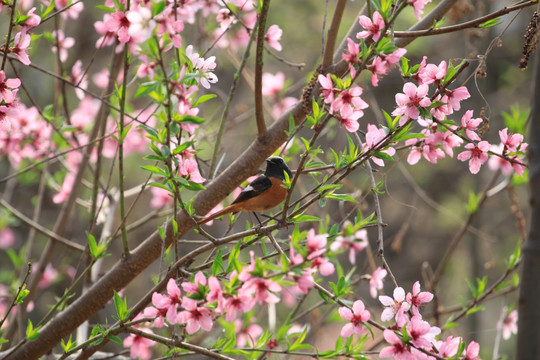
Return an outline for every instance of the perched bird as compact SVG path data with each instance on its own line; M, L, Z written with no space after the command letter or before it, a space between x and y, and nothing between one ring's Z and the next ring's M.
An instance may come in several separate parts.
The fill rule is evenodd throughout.
M287 189L282 186L285 176L285 171L291 179L292 173L282 158L274 155L266 160L267 167L264 174L259 176L246 187L233 202L232 204L217 212L203 219L198 221L198 224L202 224L229 213L235 213L241 211L261 212L272 208L284 201L287 195Z

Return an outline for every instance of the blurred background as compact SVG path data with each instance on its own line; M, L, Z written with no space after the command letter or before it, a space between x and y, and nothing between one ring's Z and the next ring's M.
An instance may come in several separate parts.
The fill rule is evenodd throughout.
M478 175L470 175L467 163L446 157L435 165L423 160L413 167L407 164L408 149L401 149L385 167L374 166L376 181L384 181L384 194L380 195L384 224L385 256L400 286L409 292L415 281L420 280L424 289L425 279L436 269L449 244L468 218L466 206L471 192L480 194L497 174L484 165ZM469 29L440 36L419 38L406 47L411 65L418 64L426 55L428 63L469 61L469 65L459 76L455 87L466 81L471 96L452 117L458 123L466 110L474 110L475 117L484 114L490 124L483 137L492 143L499 143L498 130L506 127L502 113L526 114L530 106L532 68L519 70L524 35L533 10L529 8L502 17L500 25L487 29ZM527 219L527 186L504 186L510 180L500 175L493 182L502 189L490 196L473 221L448 264L437 290L439 307L452 309L471 299L468 282L487 275L489 285L505 272L507 259L523 236L522 218ZM43 108L57 102L58 82L46 72L69 74L75 61L80 59L88 72L89 90L99 94L100 90L91 79L109 65L112 47L96 50L95 44L99 36L94 30L94 23L103 18L103 11L95 8L93 3L85 3L85 8L76 19L49 20L35 29L30 55L33 67L25 67L14 60L5 68L9 78L19 75L26 89L19 91L22 103ZM278 24L283 30L281 53L271 49L265 55L264 71L274 74L281 72L286 75L286 88L273 99L266 98L267 124L271 123L279 111L272 113L274 104L287 97L299 98L310 75L321 59L323 28L328 29L335 2L303 0L294 1L273 0L267 24ZM206 56L216 56L218 81L208 92L218 94L216 99L205 104L199 115L207 120L196 133L198 154L202 175L206 177L220 117L243 49L211 47L214 40L210 35L217 24L211 16L208 20L198 14L193 24L187 24L182 34L184 45L192 44L197 51L207 51ZM220 171L236 158L254 138L256 132L252 88L254 49L233 100L222 143ZM359 169L346 179L342 191L359 200L357 204L328 201L324 207L314 203L307 212L327 220L329 226L353 220L359 209L365 217L375 211L370 181L365 169ZM448 332L481 343L482 357L489 358L496 335L496 326L504 306L515 307L518 294L514 291L485 302L485 309L469 316ZM381 109L391 113L395 105L394 94L402 91L403 81L396 69L373 88L368 72L359 77L358 83L364 90L363 98L370 105L361 121L360 130L368 125L382 123ZM30 218L36 203L41 174L39 168L0 184L1 197ZM40 296L31 317L39 320L54 300L71 281L69 275L77 265L79 255L59 246L53 262L58 273ZM511 5L511 1L459 0L445 19L443 26L464 22ZM54 223L60 206L51 201L60 186L65 170L58 162L49 169L54 178L48 182L39 223L50 229ZM50 43L42 34L53 31L57 25L76 40L63 69L58 68ZM65 237L81 244L86 244L85 230L88 225L88 190L84 190ZM319 141L324 152L318 156L321 161L332 162L331 148L339 152L347 146L346 134L336 121L332 121ZM148 269L126 288L130 302L144 295L156 277L167 265L166 259ZM342 325L338 324L312 328L310 341L322 349L332 347ZM130 234L130 245L134 247L165 221L168 212L156 209L154 216ZM146 180L147 174L141 170L141 155L135 152L126 161L126 188L135 188ZM3 210L17 241L9 248L16 253L23 252L30 227L10 216ZM8 249L0 251L0 283L10 285L15 270ZM365 2L357 0L348 3L340 31L341 40L355 20ZM152 193L145 191L127 221L133 223L148 215ZM370 306L379 307L378 301L369 297L369 287L366 281L359 281L355 293ZM407 9L396 24L395 31L405 30L416 22L412 9ZM302 145L297 141L286 153L289 168L296 169ZM371 274L365 251L357 257L355 275ZM295 200L310 190L314 183L307 175L292 195ZM31 259L38 260L46 238L37 234ZM0 161L0 178L15 171L4 156ZM500 353L511 358L514 338L500 344ZM224 232L229 224L226 220L217 222L210 230L216 236ZM328 315L324 307L299 321L312 321ZM67 106L76 107L78 102L73 89L68 88ZM4 10L0 15L0 30L5 33L9 15ZM113 184L117 166L110 160L106 163L104 174L113 173ZM132 102L133 108L143 108L150 100L140 97ZM369 228L368 235L372 249L377 238L376 228ZM104 260L103 272L118 259L112 256ZM393 286L387 277L383 294L391 295ZM305 128L298 135L309 139L313 132ZM343 253L341 259L345 270L352 267ZM302 223L300 229L318 228L318 224ZM138 83L132 76L129 91L135 91ZM237 225L240 230L248 217L243 214ZM305 304L317 302L317 294L312 294ZM290 228L279 232L280 238L287 238ZM196 245L183 245L180 251L187 251ZM188 240L199 240L198 234L191 233ZM435 1L426 8L426 13L440 2ZM448 317L442 316L439 324L443 327ZM121 245L118 241L115 251L121 254ZM328 330L336 331L328 337Z

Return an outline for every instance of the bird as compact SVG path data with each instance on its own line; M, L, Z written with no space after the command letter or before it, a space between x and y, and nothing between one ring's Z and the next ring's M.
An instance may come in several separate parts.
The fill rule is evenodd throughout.
M266 169L263 175L260 175L247 186L230 205L219 211L197 222L200 225L219 217L231 213L236 213L240 211L262 212L270 209L280 204L287 197L287 189L282 186L286 172L289 178L292 178L292 173L282 158L278 156L273 156L266 159Z

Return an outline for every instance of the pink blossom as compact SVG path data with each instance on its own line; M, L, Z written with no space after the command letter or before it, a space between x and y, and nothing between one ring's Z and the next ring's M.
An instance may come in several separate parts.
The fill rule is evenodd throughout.
M463 340L459 337L448 336L445 341L435 341L434 345L438 352L440 356L447 358L452 358L458 353L459 346L462 341Z
M214 276L208 278L209 291L206 295L206 299L208 303L212 303L217 302L216 311L222 314L223 310L224 295L222 290L220 281Z
M411 339L411 343L418 348L422 348L427 350L431 348L432 342L436 334L440 333L440 329L436 327L432 328L429 323L423 320L420 315L416 315L411 318L410 322L406 325L406 329L407 333Z
M37 26L41 23L41 18L39 15L35 14L36 8L37 7L32 7L28 12L26 16L28 16L23 25L29 30Z
M212 56L206 59L202 58L199 54L193 51L193 46L189 45L186 49L186 55L191 61L194 70L196 75L196 80L204 87L209 90L210 86L210 83L216 83L218 80L217 76L212 72L216 67L215 61L216 57Z
M48 263L38 284L39 289L47 289L56 279L58 275L58 274L57 270L53 267L51 263Z
M416 17L420 20L422 15L424 11L424 7L433 0L407 0L408 4L414 7L414 13Z
M55 8L58 10L63 10L60 14L63 19L67 19L68 17L73 19L77 19L79 15L79 13L83 11L84 9L84 4L81 2L71 4L70 8L66 8L68 4L69 0L56 0L55 3Z
M323 276L327 276L332 274L335 270L335 268L334 264L324 257L318 257L314 259L313 259L311 263L311 268L316 269L318 269Z
M243 293L238 293L240 294L225 297L224 305L223 306L225 313L225 320L230 322L237 318L239 314L245 313L251 310L255 304L255 302L251 296Z
M480 360L479 355L479 353L480 347L478 343L474 341L471 341L464 352L464 356L463 360Z
M116 33L113 31L109 31L106 23L109 23L111 21L112 15L108 13L103 16L103 21L96 21L94 24L94 29L101 36L96 42L95 48L99 48L112 45L115 43Z
M200 271L198 272L197 272L194 278L193 282L182 282L181 286L183 290L189 294L194 294L199 293L199 287L205 287L207 283L207 280L205 275Z
M413 285L412 289L412 293L407 293L406 297L406 301L412 306L412 310L415 315L419 315L419 308L423 307L426 303L430 302L433 298L433 294L429 292L420 292L420 282L416 281Z
M14 40L14 45L12 49L11 47L11 52L16 55L16 56L21 63L25 65L30 65L31 62L27 53L27 50L30 44L31 40L30 35L26 33L26 28L23 28L22 31L16 34Z
M207 180L201 176L198 166L197 161L193 158L180 158L179 161L180 165L179 166L179 175L185 177L189 176L189 180L196 183L203 183Z
M168 326L168 324L164 321L167 314L168 308L159 309L155 307L148 307L144 309L143 314L144 317L154 319L154 327L159 328L160 328L164 326Z
M360 49L359 44L355 43L352 39L348 38L347 39L348 45L347 50L342 55L342 59L346 61L348 64L350 73L352 78L356 78L356 70L355 66L359 61L358 57L360 52Z
M505 175L509 175L515 171L518 175L522 176L525 166L521 165L524 161L523 156L519 155L511 156L506 156L506 158L503 154L505 151L505 147L502 143L498 145L491 145L490 151L494 154L499 154L497 155L490 155L488 163L489 168L494 171L499 170ZM521 144L521 149L525 150L527 146L526 142ZM510 161L505 159L508 158L515 161Z
M462 139L451 131L449 130L443 134L442 145L443 149L446 153L448 155L453 158L453 148L459 147L463 142L463 139Z
M367 132L365 138L364 151L367 151L373 148L378 147L380 142L387 136L385 130L369 123L367 126ZM396 151L393 147L388 147L387 149L380 151L393 157ZM381 159L373 156L371 159L374 163L380 166L384 166L384 161Z
M143 360L148 360L152 358L152 354L151 347L155 346L155 341L149 339L135 334L130 334L123 342L123 346L130 349L130 358L137 358ZM146 332L152 334L154 333L149 329L140 329Z
M517 334L518 330L517 324L518 318L518 310L514 310L509 313L508 314L503 321L498 323L497 326L500 330L502 327L502 335L503 339L508 340L511 336L513 334Z
M355 232L355 234L348 236L343 236L341 235L337 236L331 245L330 250L335 252L341 249L349 249L348 259L351 264L355 264L357 254L367 247L368 243L367 236L367 232L364 228Z
M170 191L160 188L153 186L149 189L152 194L152 200L150 200L150 207L153 209L160 210L166 207L171 206L174 200L172 196Z
M357 33L356 37L359 39L362 38L366 38L372 36L373 41L376 42L380 39L383 30L385 26L385 23L383 18L379 12L375 11L373 14L373 21L368 17L363 15L359 16L359 24L366 30Z
M276 119L287 110L289 109L298 102L298 99L293 97L286 97L282 99L281 99L276 102L272 108L272 116Z
M461 125L469 139L475 141L480 141L481 139L475 131L477 130L479 125L484 121L480 118L472 118L473 112L472 110L468 110L463 116L461 120Z
M481 141L477 144L470 143L464 146L467 150L458 154L457 159L461 161L466 161L470 159L469 164L469 169L472 174L478 173L482 164L488 160L488 152L491 146L487 141Z
M279 297L275 294L281 292L281 286L273 280L255 277L253 277L244 283L239 291L245 295L249 295L253 296L256 302L261 305L272 303L279 303Z
M0 249L7 249L11 247L14 244L15 240L15 235L13 231L8 227L7 226L0 230Z
M505 147L508 152L515 152L519 150L524 150L520 148L520 144L522 144L524 139L523 135L516 133L510 134L509 136L508 132L508 128L503 128L505 129L499 130L499 135L501 142Z
M199 307L197 301L184 296L182 302L182 306L185 310L179 313L177 318L177 322L181 324L186 324L186 329L187 333L191 335L197 332L201 328L206 331L210 331L213 326L213 322L211 316L211 312L208 308L204 307Z
M385 339L391 346L384 347L380 352L379 355L380 358L391 358L397 360L414 360L414 356L409 351L406 345L402 341L394 332L393 330L386 329L383 333Z
M279 41L281 40L282 32L281 28L277 25L271 25L268 29L264 39L268 44L271 47L278 51L282 51L282 47Z
M333 103L335 99L335 95L339 93L339 89L335 88L331 77L329 73L325 75L319 74L318 79L318 80L321 85L321 96L323 99L325 103L329 104Z
M152 295L152 302L155 307L160 310L167 309L166 317L167 321L171 324L175 324L177 320L177 316L178 306L182 301L181 296L181 292L175 280L172 277L167 284L167 294L165 295L155 292Z
M307 251L308 254L307 259L310 260L319 256L323 255L326 251L327 237L323 234L315 234L315 231L312 227L308 232L306 241Z
M83 130L86 126L90 124L96 115L99 108L99 100L93 98L89 96L85 96L80 102L78 106L71 114L71 125L76 126L79 130Z
M86 90L88 86L87 78L83 69L82 62L81 60L76 60L72 68L70 80L75 86L76 84L75 92L78 98L82 100L85 96L84 90Z
M461 107L460 102L470 97L468 90L465 86L462 86L456 89L452 90L450 90L446 89L447 103L450 111L456 111L460 110Z
M64 178L60 191L56 194L54 195L52 199L54 203L58 204L62 203L67 200L70 194L75 182L75 175L69 171Z
M130 24L131 24L128 18L124 12L119 11L110 15L110 17L104 18L104 24L108 32L115 33L117 34L119 42L123 44L127 43L130 39L129 28Z
M441 97L440 93L439 96L438 94L434 100L434 101L439 103L439 105L435 105L430 109L430 113L432 114L435 119L442 121L444 120L446 116L452 114L453 112L452 108L447 104L448 100L448 96L446 94Z
M56 41L56 42L52 48L53 53L59 52L59 58L61 62L65 62L68 57L68 52L67 50L74 46L75 40L71 37L66 37L62 30L55 31L54 30L52 34Z
M239 319L235 319L235 328L237 343L236 342L237 347L241 348L247 345L252 347L256 344L256 340L264 333L262 327L257 324L250 324L243 329L243 322Z
M394 316L398 326L402 327L408 320L406 313L410 308L410 304L406 302L404 288L398 287L394 289L393 294L394 298L385 295L379 296L379 300L385 307L381 315L381 321L387 321L391 320Z
M363 330L362 322L367 322L370 318L370 313L365 308L364 303L360 300L356 300L353 304L352 309L345 307L340 307L338 311L340 315L344 320L348 320L350 322L348 324L344 325L341 331L341 336L345 338L349 337L353 334L361 334Z
M404 93L399 93L394 96L397 104L397 108L392 113L393 116L402 115L399 121L399 125L401 126L405 124L409 118L413 119L417 119L420 114L418 107L426 107L431 105L431 101L427 96L429 86L424 84L417 86L410 82L404 84L403 89Z
M4 71L0 69L0 104L3 100L5 105L10 105L15 101L18 90L21 83L20 79L14 78L7 79Z
M307 294L312 287L313 287L315 282L313 276L313 271L310 269L305 269L302 271L302 275L292 275L292 279L296 284L293 289L289 288L293 293L300 293ZM333 272L333 263L332 265L332 274ZM322 270L323 275L325 275Z
M243 282L246 282L254 277L253 276L252 274L255 270L256 262L255 255L256 254L252 251L249 252L250 256L250 264L243 267L239 275L238 274L238 279Z
M370 278L369 281L370 289L370 293L371 297L376 298L377 296L377 291L383 289L383 281L387 274L387 270L384 269L380 267L376 267L378 268L372 273Z
M446 76L447 65L445 61L441 61L441 62L438 66L433 64L429 64L422 68L422 71L418 70L418 75L421 84L430 84L435 83L439 84L441 80Z
M234 14L227 8L223 8L218 11L216 18L216 19L220 26L220 30L225 30L237 22L237 20Z
M330 107L330 113L333 114L336 112L340 112L342 116L346 118L350 116L354 113L358 113L359 117L363 116L363 112L362 110L367 108L370 106L359 96L363 94L363 89L360 87L353 87L339 92L338 95L332 103Z
M266 96L275 97L283 89L285 82L285 75L281 72L279 72L274 75L270 73L264 73L262 77L262 94Z
M402 48L399 48L389 54L380 54L376 56L371 64L366 68L373 73L371 77L373 87L374 86L378 86L379 78L380 76L385 75L399 62L402 56L406 53L406 49Z
M152 17L151 10L143 6L136 6L126 13L126 17L130 24L129 26L128 33L131 38L136 38L137 42L141 42L145 41L151 37L156 24Z

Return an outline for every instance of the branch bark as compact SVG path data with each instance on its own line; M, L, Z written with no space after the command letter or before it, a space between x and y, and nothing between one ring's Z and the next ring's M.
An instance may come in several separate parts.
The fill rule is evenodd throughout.
M540 56L536 54L535 64L534 87L532 99L531 124L529 132L529 180L531 215L529 232L528 237L522 249L523 259L518 309L519 315L516 356L516 360L535 359L540 353L540 332L538 332L538 325L540 321L540 288L537 284L540 284L540 217Z

